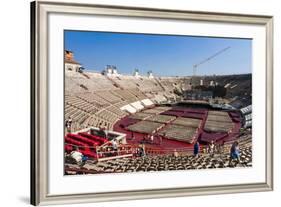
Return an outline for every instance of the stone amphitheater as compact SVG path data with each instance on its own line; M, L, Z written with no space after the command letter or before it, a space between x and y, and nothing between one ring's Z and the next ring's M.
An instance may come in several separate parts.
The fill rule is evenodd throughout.
M138 76L113 73L83 71L71 70L66 63L65 74L65 120L72 119L71 129L65 129L65 151L67 157L76 145L80 148L81 152L90 158L83 166L74 164L66 159L65 168L65 174L83 174L152 171L175 170L204 169L232 167L252 167L252 148L251 125L252 121L251 110L251 74L232 75L224 76L168 77ZM118 151L127 146L135 150L141 143L147 147L147 156L140 157L129 151L126 156L109 156L99 150L106 146L110 148L112 138L94 136L90 135L90 128L103 129L106 134L115 132L122 134L124 147L120 142ZM212 90L216 87L224 88L225 95L209 99L203 98L199 100L190 99L185 96L186 92L202 90ZM233 162L229 167L229 148L235 140L239 140L239 146L241 153L241 163ZM213 140L217 146L223 144L224 148L212 155L207 153L202 150ZM201 149L199 157L195 158L192 154L193 145L196 141L200 142ZM153 134L156 140L149 141L144 138ZM178 150L178 155L174 155L174 150Z

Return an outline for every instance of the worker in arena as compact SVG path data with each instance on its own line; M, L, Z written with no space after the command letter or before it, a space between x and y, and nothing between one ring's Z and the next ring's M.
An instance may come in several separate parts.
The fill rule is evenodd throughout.
M69 116L65 123L66 129L67 127L67 132L70 133L71 131L72 120L70 116Z
M194 149L193 154L194 152L194 157L197 158L199 157L199 154L200 146L198 141L196 141L196 143L194 145Z
M235 141L232 145L230 150L230 154L229 165L230 166L232 165L232 161L235 160L239 161L237 162L240 163L240 156L239 145L238 141Z

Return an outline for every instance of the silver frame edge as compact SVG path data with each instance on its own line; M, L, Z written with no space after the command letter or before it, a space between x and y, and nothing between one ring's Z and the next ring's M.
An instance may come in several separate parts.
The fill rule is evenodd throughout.
M30 201L32 205L66 204L73 203L98 202L123 200L146 199L169 197L190 196L250 192L269 191L273 190L273 17L260 15L230 14L194 11L174 10L166 10L150 8L131 7L100 5L37 1L31 3L31 193L31 197ZM235 185L196 187L130 191L66 195L48 195L48 161L47 157L48 147L48 127L47 123L48 117L48 91L47 56L48 52L47 21L48 13L69 13L86 14L107 15L150 18L178 19L187 20L226 22L232 23L265 25L266 31L266 98L267 96L266 108L266 182L262 183Z

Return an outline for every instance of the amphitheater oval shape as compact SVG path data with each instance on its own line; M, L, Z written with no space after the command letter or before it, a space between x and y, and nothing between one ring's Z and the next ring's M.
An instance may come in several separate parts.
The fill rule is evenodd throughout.
M203 12L199 11L167 10L152 8L128 7L37 1L31 3L31 127L31 204L36 205L110 201L185 196L262 191L273 190L273 32L273 16L268 16ZM64 31L76 26L78 30L94 29L93 25L89 24L91 17L101 23L103 18L110 22L106 26L101 24L98 30L114 32L114 21L120 21L124 26L117 32L150 33L144 29L130 31L128 22L135 21L142 24L149 20L153 24L166 24L175 31L159 30L157 34L171 34L180 35L180 30L176 25L186 24L193 28L202 26L201 36L206 36L208 25L217 24L217 36L228 35L220 29L235 27L249 27L251 32L241 33L242 38L251 38L255 43L252 50L261 49L258 57L253 56L253 61L261 60L260 71L254 70L253 81L246 78L248 82L256 88L264 88L259 92L265 96L258 104L253 90L253 104L243 104L236 102L220 103L220 98L210 104L214 94L223 91L233 92L238 88L246 87L235 79L235 75L225 83L222 77L202 79L196 72L192 77L194 82L190 81L190 85L182 84L182 80L156 76L150 70L144 78L136 68L133 75L135 82L128 76L118 76L117 66L107 65L103 73L88 73L79 61L74 60L72 52L63 47ZM224 164L214 159L212 144L223 139L223 144L234 143L230 138L253 126L253 134L261 141L254 141L256 150L262 149L258 162L256 157L258 153L253 150L255 161L252 167L252 141L249 148L248 140L240 140L243 159L249 161L249 169L226 169L223 176L233 177L233 183L216 182L211 184L193 183L187 184L175 178L174 186L166 180L174 176L206 177L205 171L200 169L208 168L209 179L222 173L221 169L211 170L211 168L224 168ZM78 146L85 156L92 158L92 163L98 161L99 165L88 163L79 169L79 175L67 176L63 172L71 172L71 164L65 171L64 164L65 158L63 154L72 151L72 146ZM180 148L173 149L177 146L192 146L192 150L197 151L196 140L200 140L200 146L209 146L209 155L205 157L182 156ZM207 61L230 49L227 47L193 65L193 69L197 69ZM156 157L139 157L133 160L129 157L138 153L143 155L144 151L149 155L170 151L172 154ZM143 139L149 144L133 148L131 144L137 141L139 134L148 135ZM133 180L154 179L156 176L160 184L142 182L132 186ZM204 110L195 108L183 108L181 104L204 105ZM117 182L111 188L102 188L102 182ZM86 187L80 184L95 181L96 187ZM116 153L117 150L116 162L109 156L102 156L107 153ZM256 174L259 169L259 177L246 180L247 175ZM83 175L92 172L97 172L103 168L105 174ZM209 88L218 88L212 91L200 90L207 83ZM159 142L163 143L162 148L150 148ZM102 149L109 146L113 150L105 153ZM263 133L258 135L255 131L259 126ZM75 89L78 95L74 97L70 95ZM139 166L137 173L130 173L136 170L133 164ZM71 25L65 20L66 16L72 20ZM73 185L78 186L76 191L70 191ZM192 165L187 165L195 159L200 159ZM189 88L192 84L196 85L195 90ZM68 93L63 90L66 82ZM259 108L265 113L256 113ZM174 148L165 147L165 142ZM65 82L61 78L67 73ZM90 172L87 168L87 164L92 168ZM59 117L61 109L64 116ZM259 33L254 35L253 30ZM101 85L100 80L105 81ZM84 187L84 191L78 191ZM157 32L150 28L153 33ZM209 36L218 37L214 34Z

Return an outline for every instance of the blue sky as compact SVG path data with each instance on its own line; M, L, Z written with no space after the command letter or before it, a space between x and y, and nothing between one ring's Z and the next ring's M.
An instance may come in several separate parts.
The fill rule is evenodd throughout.
M225 48L230 47L229 49L207 62L197 67L197 75L209 75L218 74L216 75L232 74L251 73L252 47L252 41L248 39L217 38L186 36L162 35L138 34L133 34L102 32L70 31L65 31L65 49L73 51L76 60L81 63L86 70L91 70L100 71L104 69L106 65L115 65L120 73L127 74L131 74L135 68L138 68L141 74L145 74L151 69L155 75L162 76L187 76L192 75L192 69L194 64L198 63Z

